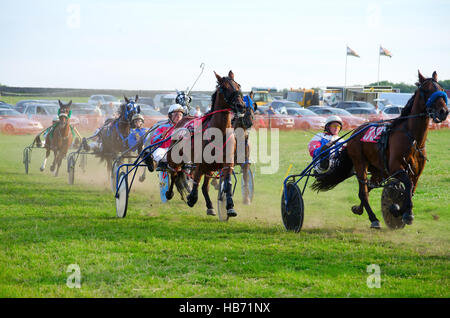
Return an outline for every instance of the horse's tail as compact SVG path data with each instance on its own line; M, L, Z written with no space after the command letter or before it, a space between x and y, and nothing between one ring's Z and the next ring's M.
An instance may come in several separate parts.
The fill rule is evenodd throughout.
M329 172L325 173L322 175L318 176L312 185L312 189L318 191L327 191L332 189L340 183L348 178L353 175L352 171L353 167L353 163L351 159L348 154L347 149L343 149L335 160L335 165L333 169Z

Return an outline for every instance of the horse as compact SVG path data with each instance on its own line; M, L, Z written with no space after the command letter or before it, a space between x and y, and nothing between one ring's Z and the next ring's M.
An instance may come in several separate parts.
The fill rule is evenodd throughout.
M326 191L331 189L341 182L353 175L354 170L359 186L359 192L360 206L352 206L352 212L358 215L362 215L365 208L371 223L371 228L380 229L380 223L369 204L369 192L374 188L378 187L386 180L397 180L404 185L404 200L402 210L397 203L392 207L402 217L401 222L405 225L412 225L414 218L412 197L416 189L419 178L424 169L427 157L425 147L430 120L436 123L445 121L449 112L447 105L447 96L438 82L437 73L433 71L432 78L425 78L418 70L418 77L417 88L412 96L403 109L399 117L393 119L386 135L387 145L384 149L376 143L364 142L359 137L350 139L346 147L339 153L335 169L330 173L316 179L312 186L315 191ZM369 124L363 124L354 131L353 135L360 133ZM368 172L372 174L368 182Z
M127 137L128 137L132 123L133 114L140 113L140 107L135 105L138 99L138 95L136 95L135 99L128 99L125 95L124 97L125 103L120 105L118 117L114 119L108 119L96 135L98 135L101 146L101 150L96 155L101 158L101 162L106 161L108 175L113 177L112 164L118 154L128 149Z
M66 155L70 146L71 146L73 140L73 136L72 131L70 124L70 120L71 112L70 107L72 104L72 100L67 104L63 104L59 99L58 102L60 107L58 113L59 121L52 127L50 129L46 136L45 145L46 151L46 155L44 160L40 168L41 172L45 170L46 163L51 151L55 152L54 153L54 159L52 164L49 171L54 172L55 177L57 176L63 159Z
M235 82L233 72L230 70L227 77L221 77L214 71L217 82L215 93L211 97L212 104L211 111L204 116L205 122L201 124L209 128L217 128L221 133L225 151L215 148L214 152L219 150L220 162L215 161L208 163L203 156L203 151L207 145L211 146L211 140L202 140L201 150L202 150L200 161L195 160L193 175L193 184L192 189L187 198L187 203L191 208L195 205L198 199L198 186L202 176L205 175L204 181L202 187L202 192L206 202L207 212L208 215L216 215L208 193L210 179L215 172L221 171L225 182L226 204L227 216L232 217L237 216L232 197L231 175L234 167L234 154L236 150L236 143L231 122L231 111L238 117L244 117L245 105L239 84ZM170 172L171 184L166 194L167 199L173 198L173 189L177 176L185 163L190 163L183 159L181 162L176 162L172 153L172 146L167 153L168 165ZM177 123L174 130L181 129L189 122L195 120L194 117L185 117ZM191 142L191 158L199 158L198 154L194 153L194 143Z

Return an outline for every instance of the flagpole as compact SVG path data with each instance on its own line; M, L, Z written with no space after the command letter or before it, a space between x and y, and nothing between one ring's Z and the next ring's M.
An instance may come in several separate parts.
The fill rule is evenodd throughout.
M344 102L345 98L345 93L347 78L347 61L348 55L347 50L348 44L346 47L346 52L345 56L346 54L345 65L345 77L343 93L342 99Z
M380 50L379 48L379 52L378 67L378 71L377 86L381 85L379 84L380 78L380 59L381 57Z

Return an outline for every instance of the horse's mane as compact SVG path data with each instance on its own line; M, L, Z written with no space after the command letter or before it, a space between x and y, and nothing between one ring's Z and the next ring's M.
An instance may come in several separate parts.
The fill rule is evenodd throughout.
M217 88L216 91L212 94L211 99L211 107L210 112L214 111L214 107L217 94Z
M414 94L411 97L403 108L399 116L400 117L395 118L393 122L393 125L397 125L407 119L403 117L405 117L411 114L412 109L417 92L417 89Z

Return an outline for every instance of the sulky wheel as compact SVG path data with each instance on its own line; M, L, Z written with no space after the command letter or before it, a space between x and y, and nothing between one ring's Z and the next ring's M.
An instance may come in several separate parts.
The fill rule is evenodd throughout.
M286 191L283 190L283 194L281 200L281 212L282 220L286 230L290 231L299 232L302 228L304 216L304 204L301 192L297 185L291 181L290 183L286 184ZM285 193L287 196L287 203L285 197Z
M29 165L31 161L31 151L28 147L24 149L23 156L23 161L25 169L25 173L28 174L29 172Z
M117 185L116 181L118 169L119 168L121 164L120 160L115 160L112 165L111 174L110 176L111 186L112 191L115 192L116 190Z
M254 193L254 176L252 171L250 168L250 166L246 166L243 170L241 182L241 190L244 204L250 204L252 201ZM245 181L244 174L246 175L246 179Z
M168 199L167 201L166 193L169 191L170 183L170 177L168 172L166 171L159 171L159 176L160 194L161 202L163 203L167 203Z
M391 229L402 229L405 225L402 220L402 212L404 204L405 199L404 186L399 180L393 179L385 186L384 186L381 199L381 207L384 221L387 226Z
M119 218L123 218L125 217L127 212L128 198L129 193L128 184L128 180L127 176L124 171L119 174L119 179L117 191L116 196L116 216Z
M74 184L75 165L75 159L73 155L70 155L68 158L67 162L68 168L68 183L72 185Z
M220 221L228 221L229 217L227 213L226 204L226 200L225 185L225 181L223 177L221 176L219 180L218 199L218 217Z

